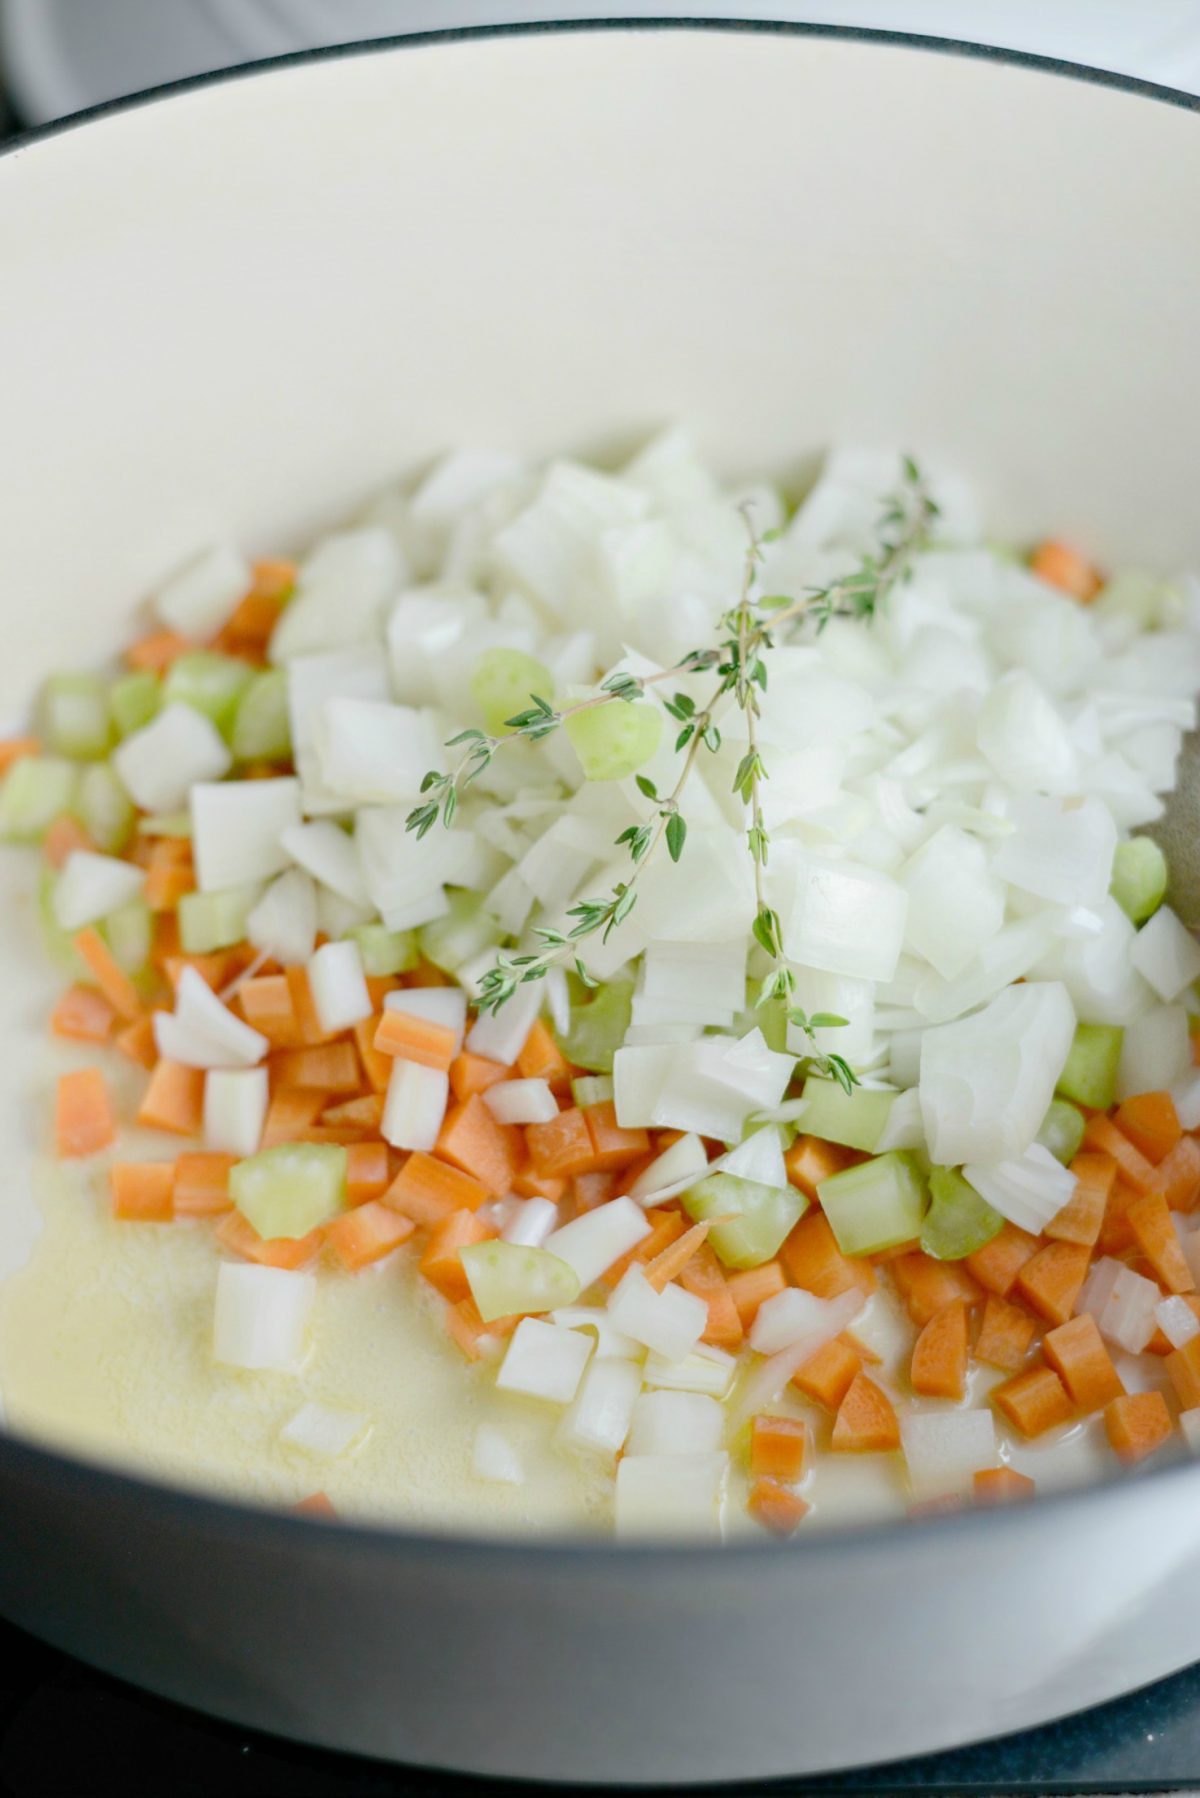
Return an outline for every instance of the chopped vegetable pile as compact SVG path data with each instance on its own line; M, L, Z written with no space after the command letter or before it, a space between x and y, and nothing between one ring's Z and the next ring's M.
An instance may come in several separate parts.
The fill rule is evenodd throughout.
M501 1396L475 1438L475 1477L518 1484L526 1476L502 1422L513 1401L544 1407L561 1449L611 1471L618 1534L719 1532L735 1489L764 1530L788 1536L812 1509L811 1470L824 1456L888 1456L916 1512L1028 1497L1027 1448L1085 1429L1130 1465L1173 1443L1200 1449L1200 949L1165 902L1169 870L1152 836L1200 690L1200 602L1192 585L1125 570L1106 578L1064 543L1044 542L1027 561L985 545L970 493L897 457L838 452L796 511L768 484L726 494L673 430L613 476L566 460L535 469L498 454L454 453L293 565L211 548L168 581L120 673L64 673L46 682L30 734L0 745L0 835L41 848L44 935L67 980L51 1030L98 1052L57 1086L58 1155L110 1152L124 1125L184 1140L170 1156L131 1133L109 1173L120 1228L184 1225L214 1232L214 1360L286 1381L310 1351L317 1281L355 1275L396 1306L436 1292L448 1341ZM369 1420L305 1405L289 1438L329 1457L353 1452ZM145 1070L137 1116L119 1121L101 1051ZM879 1319L901 1320L901 1352L882 1348Z

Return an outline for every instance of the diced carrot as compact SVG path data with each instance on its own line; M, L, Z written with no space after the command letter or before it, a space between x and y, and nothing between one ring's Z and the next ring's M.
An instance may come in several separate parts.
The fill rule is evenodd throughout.
M595 1171L575 1175L570 1182L574 1212L579 1215L607 1202L616 1196L619 1177L615 1172Z
M114 1038L114 1046L130 1060L149 1070L154 1067L158 1058L152 1016L144 1015L119 1031Z
M242 981L236 996L236 1005L245 1021L267 1038L272 1047L281 1049L301 1047L301 1034L293 1003L291 990L285 975L260 975Z
M919 1328L923 1328L937 1313L956 1300L960 1300L969 1308L979 1302L981 1294L978 1286L961 1262L939 1261L919 1251L899 1258L889 1265L891 1276L911 1319Z
M838 1409L831 1436L831 1448L837 1452L887 1452L900 1448L899 1426L893 1405L882 1389L864 1373L858 1372L852 1381Z
M375 1200L369 1200L331 1220L325 1230L325 1245L332 1257L349 1271L356 1271L383 1258L411 1237L416 1227L413 1220Z
M273 1052L269 1065L281 1086L317 1089L326 1094L355 1093L360 1090L362 1079L354 1046L349 1042L335 1042L326 1044Z
M785 1289L787 1284L781 1263L775 1259L748 1270L736 1271L727 1275L727 1284L744 1329L749 1330L762 1304Z
M675 1280L705 1242L710 1228L709 1222L701 1222L678 1234L659 1252L643 1264L644 1276L654 1289L661 1293L667 1284Z
M436 1146L437 1153L474 1178L494 1197L503 1197L511 1190L513 1178L524 1160L520 1131L498 1124L481 1096L476 1094L448 1110ZM539 1172L556 1172L551 1169L538 1169Z
M306 1046L317 1046L330 1040L330 1033L326 1032L321 1024L314 1005L305 967L294 965L284 969L284 976L288 984L301 1045Z
M1046 1333L1042 1345L1046 1360L1064 1384L1077 1410L1085 1414L1098 1410L1123 1393L1124 1389L1093 1316L1084 1313Z
M786 1482L797 1482L803 1475L809 1434L805 1421L791 1417L759 1414L752 1419L750 1442L750 1468L752 1475L768 1477Z
M377 1013L383 1008L386 997L392 992L401 990L403 984L399 976L378 976L366 975L365 980L373 1011Z
M515 1172L512 1179L512 1191L520 1197L544 1197L556 1205L562 1201L567 1191L568 1183L565 1179L541 1176L529 1167L522 1167Z
M476 1216L473 1210L463 1209L451 1213L436 1224L418 1266L420 1274L453 1304L470 1296L470 1289L460 1252L463 1247L496 1237L496 1231Z
M1157 1166L1175 1146L1182 1136L1182 1127L1170 1092L1156 1091L1128 1098L1118 1106L1112 1121L1149 1162Z
M1143 1194L1129 1208L1127 1219L1137 1245L1152 1268L1157 1279L1171 1294L1195 1291L1195 1281L1184 1255L1166 1199L1161 1192Z
M761 1476L753 1481L747 1500L747 1510L753 1517L774 1534L781 1536L791 1535L803 1520L810 1508L807 1502L780 1482L767 1476Z
M1164 1364L1176 1394L1181 1410L1189 1410L1200 1406L1200 1337L1195 1337L1166 1357Z
M29 736L0 739L0 775L6 774L18 760L40 754L42 746L37 738Z
M1037 1327L1034 1319L1023 1308L990 1293L986 1299L979 1335L973 1348L976 1359L988 1365L1014 1373L1023 1366Z
M1098 571L1078 552L1059 540L1047 539L1038 546L1030 558L1030 567L1039 578L1084 604L1095 598L1103 583Z
M451 1062L449 1072L451 1090L456 1100L463 1100L477 1093L482 1093L501 1081L510 1077L511 1069L505 1065L463 1050Z
M704 1343L736 1351L743 1339L743 1330L738 1312L728 1289L722 1266L709 1244L703 1242L679 1273L679 1284L687 1291L704 1300L708 1307L708 1321L702 1336Z
M289 597L296 583L298 568L294 561L278 558L257 560L252 567L253 584L249 596L272 599L281 602Z
M347 1146L346 1183L346 1195L348 1206L358 1207L381 1197L390 1182L388 1145L384 1142L366 1141Z
M541 1019L536 1019L517 1058L517 1068L522 1078L538 1078L546 1080L553 1090L560 1093L568 1088L573 1070L556 1043L547 1024Z
M513 1331L520 1320L516 1317L483 1321L472 1299L467 1298L446 1307L445 1320L448 1333L469 1360L478 1360L482 1351L483 1341L488 1338L501 1339Z
M609 1289L614 1289L630 1266L636 1263L646 1267L684 1235L687 1221L681 1211L653 1208L645 1212L646 1222L651 1226L650 1233L602 1274L599 1283Z
M624 1129L617 1124L614 1101L607 1100L583 1108L583 1115L593 1151L593 1165L597 1171L618 1171L643 1158L651 1151L648 1133L644 1128Z
M839 1409L857 1375L861 1373L863 1365L861 1355L848 1341L840 1337L828 1342L805 1361L793 1376L792 1382L802 1394L834 1412Z
M265 1149L300 1139L324 1109L328 1101L328 1095L320 1090L297 1087L284 1087L275 1091L271 1097L263 1130L261 1147Z
M380 1016L371 1044L378 1053L411 1062L447 1073L456 1051L457 1032L451 1027L411 1013L386 1008Z
M1157 1184L1155 1168L1114 1122L1103 1113L1094 1113L1086 1121L1083 1139L1083 1147L1109 1155L1117 1164L1121 1177L1139 1191L1153 1190Z
M410 1217L418 1225L437 1225L448 1216L461 1210L475 1211L489 1198L489 1188L466 1173L429 1154L418 1152L411 1155L382 1196L382 1203Z
M976 1505L1001 1505L1032 1498L1037 1490L1034 1480L1012 1468L1002 1467L975 1472L973 1479L973 1494Z
M1190 1135L1185 1135L1158 1165L1157 1174L1169 1207L1174 1211L1192 1212L1200 1201L1200 1142Z
M235 1209L226 1214L216 1228L215 1235L223 1247L257 1264L287 1271L296 1271L307 1267L316 1258L321 1246L322 1232L319 1228L298 1239L283 1237L272 1239L263 1239L240 1212Z
M140 837L137 846L143 852L147 868L165 865L193 865L194 857L191 839L187 837Z
M1105 1430L1110 1446L1126 1466L1136 1464L1154 1452L1172 1433L1173 1425L1166 1403L1160 1391L1150 1390L1114 1398L1106 1407L1104 1413Z
M382 1097L375 1093L370 1093L327 1107L321 1114L321 1124L330 1127L343 1126L377 1133L381 1125L384 1107Z
M63 814L50 824L43 839L42 847L45 860L54 869L61 869L71 854L80 851L94 851L96 846L80 822L69 814Z
M368 1085L378 1094L386 1093L394 1063L393 1058L377 1052L373 1045L373 1038L379 1015L374 1014L369 1018L359 1021L353 1028L354 1039Z
M232 1200L229 1195L229 1176L236 1158L228 1154L207 1152L181 1155L176 1165L174 1207L176 1216L202 1216L219 1214L231 1210Z
M330 1499L323 1491L318 1491L297 1502L292 1508L294 1514L301 1515L319 1521L332 1521L337 1519L338 1514Z
M170 1221L174 1215L173 1208L174 1165L169 1162L142 1162L138 1163L115 1163L111 1171L112 1208L114 1217L122 1220L163 1222Z
M799 1136L784 1156L789 1181L814 1201L817 1197L817 1188L820 1182L843 1170L856 1159L854 1152L816 1137Z
M539 1174L568 1177L596 1170L596 1154L584 1113L578 1108L569 1108L559 1113L557 1117L544 1124L528 1125L525 1134L529 1154L534 1168Z
M922 1329L913 1348L910 1369L910 1378L914 1391L926 1396L960 1400L965 1392L967 1353L967 1313L965 1303L960 1299L952 1302L936 1313Z
M146 669L156 672L163 672L182 655L194 648L194 644L186 638L170 630L162 629L150 633L127 648L125 652L125 661L134 669Z
M1072 1403L1066 1388L1053 1369L1039 1363L994 1388L990 1396L992 1401L1018 1433L1027 1438L1034 1438L1069 1420L1072 1415Z
M1116 1164L1106 1155L1085 1152L1076 1156L1069 1167L1078 1182L1072 1196L1046 1227L1044 1233L1049 1239L1073 1242L1090 1247L1096 1243L1099 1237L1109 1195L1116 1177Z
M90 971L95 982L119 1016L131 1022L135 1021L142 1015L143 1007L136 988L128 975L121 967L96 929L90 925L73 938L73 947Z
M1024 1263L1017 1280L1017 1290L1039 1315L1053 1325L1065 1323L1072 1316L1075 1303L1087 1274L1091 1251L1084 1245L1058 1241L1049 1243Z
M1002 1298L1008 1297L1023 1266L1033 1255L1037 1247L1037 1239L1007 1221L995 1237L982 1248L966 1258L965 1265L974 1279L984 1288Z
M1118 1172L1106 1202L1105 1209L1095 1247L1097 1255L1121 1256L1134 1246L1134 1236L1127 1217L1130 1208L1140 1195L1139 1189L1129 1184Z
M195 890L196 881L193 869L183 863L169 864L165 863L148 870L144 891L145 900L151 911L158 913L174 910L184 896Z
M177 912L164 912L153 915L153 940L150 958L156 967L162 969L168 960L181 954L181 945Z
M156 1063L137 1115L137 1122L144 1127L163 1130L186 1136L196 1135L201 1131L203 1116L204 1071L163 1059Z
M109 1001L95 989L76 984L67 989L51 1014L50 1027L53 1034L62 1038L105 1044L111 1037L116 1015Z
M821 1211L813 1210L799 1220L779 1250L779 1259L790 1282L823 1298L832 1298L856 1288L868 1296L876 1289L876 1278L868 1262L843 1256L828 1222Z

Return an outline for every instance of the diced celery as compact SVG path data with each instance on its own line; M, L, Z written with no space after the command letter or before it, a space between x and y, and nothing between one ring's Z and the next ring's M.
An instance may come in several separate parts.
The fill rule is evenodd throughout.
M137 670L117 679L110 688L109 697L110 714L117 733L122 740L149 724L158 715L162 702L162 690L160 678L152 670Z
M192 833L192 824L190 810L145 817L139 820L137 827L139 834L152 837L189 838Z
M153 916L144 900L138 899L111 913L103 920L100 929L115 959L127 973L138 974L148 965L153 944L154 926Z
M535 658L518 649L498 647L487 650L478 658L470 679L471 692L482 714L485 728L491 736L509 734L511 718L530 709L535 694L549 701L553 699L554 679L549 670Z
M919 1237L928 1197L925 1181L912 1157L904 1152L893 1151L834 1175L818 1184L818 1196L842 1253L852 1256L869 1255Z
M1149 919L1161 904L1166 894L1169 876L1167 859L1159 845L1148 837L1136 836L1116 846L1110 888L1111 894L1134 924L1139 925Z
M939 1260L958 1260L979 1250L998 1233L1004 1222L1002 1215L986 1202L955 1168L934 1167L929 1176L930 1204L921 1225L920 1244L925 1253Z
M71 761L55 757L29 756L14 762L0 787L0 840L30 843L39 842L56 818L73 809L78 791L78 770Z
M274 761L286 759L291 753L291 743L286 670L272 669L253 676L241 696L232 730L231 744L235 757L241 761L263 760Z
M420 927L416 938L422 956L435 966L449 973L455 973L467 963L498 943L501 933L497 920L484 909L481 895L459 889L447 892L448 910L443 916Z
M614 701L566 717L564 727L586 778L592 781L619 780L631 775L651 758L658 748L662 730L662 714L656 706L644 701Z
M231 735L242 697L254 679L253 670L243 661L217 652L200 650L183 654L172 663L165 680L163 690L164 703L183 703L206 716L227 739Z
M571 1084L572 1098L575 1105L580 1108L609 1101L614 1098L614 1084L611 1076L601 1075L589 1075L572 1079Z
M290 1143L270 1148L236 1164L230 1172L229 1191L236 1207L262 1238L302 1238L340 1213L345 1208L347 1153L343 1146L330 1144Z
M105 755L110 745L111 731L107 685L100 676L86 673L53 675L45 684L40 695L38 710L39 733L47 746L54 754L89 759Z
M353 927L347 934L358 945L365 974L372 977L387 977L407 971L417 966L420 958L415 931L390 931L380 922Z
M1075 1105L1061 1098L1054 1098L1051 1103L1040 1129L1036 1140L1065 1165L1069 1165L1081 1148L1085 1127L1085 1118Z
M256 882L208 893L190 892L182 896L178 905L178 921L181 947L186 954L205 954L240 943L245 937L249 913L261 897L262 889Z
M126 790L108 762L98 762L86 768L81 775L77 800L77 809L80 820L98 849L110 854L117 853L125 847L133 831L136 809Z
M756 1267L772 1259L809 1204L805 1195L793 1186L774 1187L721 1172L706 1176L681 1196L681 1205L695 1222L718 1218L728 1220L714 1225L708 1239L719 1259L727 1265L742 1269Z
M74 948L71 933L66 931L58 924L53 901L57 878L53 870L44 867L40 875L37 900L38 921L47 957L55 968L67 977L87 982L92 978L86 966Z
M866 1152L873 1152L880 1139L897 1096L895 1092L874 1091L858 1086L848 1093L834 1080L817 1076L808 1076L801 1094L807 1105L798 1122L804 1134Z
M1107 1110L1115 1103L1117 1077L1124 1037L1123 1027L1109 1025L1079 1024L1064 1068L1056 1087L1060 1096L1092 1109Z
M569 1263L545 1249L495 1240L470 1244L460 1250L460 1257L476 1307L485 1322L504 1316L542 1312L573 1304L580 1291L580 1277Z
M574 1003L575 990L586 991L579 983L574 983L568 1030L562 1034L555 1032L560 1049L571 1063L592 1072L612 1074L614 1053L622 1044L631 1019L633 986L631 982L611 981L601 985L587 1002Z
M787 1051L788 1019L786 1002L772 1000L760 1006L752 1007L739 1021L736 1028L739 1035L746 1034L756 1026L761 1029L767 1047L773 1051L783 1053Z

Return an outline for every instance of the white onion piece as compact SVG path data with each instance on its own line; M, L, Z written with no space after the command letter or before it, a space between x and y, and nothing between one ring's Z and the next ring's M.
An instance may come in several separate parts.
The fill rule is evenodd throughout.
M799 1367L829 1341L849 1325L864 1307L864 1296L860 1291L852 1290L826 1302L826 1310L820 1325L765 1361L750 1374L739 1392L737 1408L739 1416L744 1418L777 1401Z
M505 1241L521 1246L541 1247L558 1226L559 1218L558 1207L545 1197L537 1195L524 1201L517 1200L516 1207L500 1228L500 1234Z
M866 1062L873 1052L876 1020L876 986L873 981L856 979L804 967L795 967L795 1004L810 1017L822 1013L845 1019L845 1025L817 1029L811 1038L795 1024L788 1023L786 1048L797 1055L809 1055L813 1042L820 1053L838 1053L856 1067Z
M580 1450L609 1459L622 1449L627 1439L641 1388L641 1369L633 1360L601 1358L598 1353L588 1367L574 1399L563 1417L555 1439L569 1449Z
M218 1362L246 1369L297 1372L304 1357L308 1324L316 1294L315 1275L247 1264L223 1262L218 1267L213 1334L213 1355Z
M595 1332L595 1347L596 1359L626 1359L640 1361L645 1353L644 1346L615 1328L605 1306L576 1306L558 1308L551 1313L552 1321L564 1328Z
M184 967L175 992L175 1014L154 1013L156 1041L163 1056L196 1067L234 1068L254 1066L263 1059L269 1048L268 1040L230 1012L194 968Z
M903 1418L900 1425L901 1443L911 1483L917 1492L935 1495L964 1493L971 1488L975 1472L994 1466L997 1458L994 1421L991 1412L980 1408L959 1411L912 1413Z
M658 1293L645 1277L642 1269L635 1264L626 1271L609 1300L609 1314L616 1328L670 1361L680 1361L694 1349L707 1326L708 1310L704 1300L670 1282Z
M728 1470L728 1456L724 1454L622 1456L616 1474L616 1534L621 1539L667 1536L672 1538L715 1537L720 1535L722 1502Z
M1038 683L1021 670L1005 675L986 696L979 710L978 745L1000 779L1018 790L1056 794L1070 793L1076 785L1078 762L1070 731Z
M616 1050L613 1067L614 1101L617 1122L624 1129L653 1126L655 1108L673 1061L675 1052L672 1046L646 1045L628 1045Z
M324 654L298 656L287 664L289 725L295 766L304 791L305 811L310 814L346 811L344 799L328 793L321 785L315 739L318 721L325 703L338 696L384 701L389 697L386 667L376 648L356 648Z
M527 1316L518 1325L510 1341L496 1380L497 1389L516 1392L564 1405L574 1397L593 1346L582 1332L563 1329Z
M483 1095L484 1102L498 1122L504 1125L517 1125L544 1123L558 1116L559 1108L553 1093L545 1079L520 1079L500 1082L486 1090Z
M623 1196L598 1206L574 1219L551 1234L544 1246L571 1266L579 1278L581 1291L586 1292L604 1272L648 1235L651 1228L640 1206L631 1198ZM628 1327L614 1319L622 1331Z
M206 642L221 628L236 605L252 587L253 575L249 564L232 544L216 544L198 554L177 570L160 588L154 599L154 609L161 622L169 629L196 642Z
M1096 797L1065 806L1056 800L1030 795L1017 798L1012 808L1013 833L1002 840L993 857L994 872L1012 885L1062 906L1099 907L1108 893L1118 834L1109 809Z
M269 1101L269 1076L265 1067L234 1069L211 1069L206 1073L204 1095L204 1135L206 1149L246 1158L258 1152Z
M316 890L310 877L297 868L286 872L273 881L247 918L247 939L255 948L268 954L283 966L306 964L313 952L318 923Z
M383 608L395 593L403 572L395 541L385 529L375 526L328 536L300 566L295 590L270 639L270 657L275 662L355 645L381 635Z
M695 1133L685 1133L645 1168L630 1188L630 1196L646 1207L651 1206L658 1199L686 1188L679 1182L692 1183L706 1173L709 1164L703 1144Z
M898 1094L888 1114L887 1120L875 1146L875 1153L881 1154L895 1150L926 1150L926 1140L919 1091L915 1086Z
M909 895L894 879L867 866L801 852L794 861L790 902L782 916L784 938L793 959L815 969L867 980L891 980L904 941Z
M1002 991L985 1009L959 1021L927 1030L921 1042L920 1083L921 1107L930 1153L939 1165L1001 1162L1021 1154L1035 1140L1075 1035L1075 1015L1065 988L1060 984L1031 982Z
M778 1105L794 1071L793 1057L770 1050L757 1027L743 1038L709 1036L691 1044L677 1045L668 1052L665 1077L651 1108L651 1122L658 1127L674 1128L728 1141L739 1139L744 1121L751 1113ZM617 1061L630 1051L618 1051Z
M1061 979L1067 987L1081 1022L1126 1025L1151 1007L1154 995L1131 962L1136 929L1114 899L1107 896L1095 910L1101 921L1101 933L1088 938L1059 942L1039 965L1038 972L1046 977Z
M1194 1069L1187 1072L1177 1078L1169 1089L1181 1124L1185 1131L1193 1131L1200 1128L1200 1069Z
M737 938L726 942L698 942L652 941L647 945L642 966L643 991L647 999L686 1005L695 1003L699 994L701 1002L717 1012L741 1013L745 1003L746 939Z
M788 1182L779 1130L770 1124L748 1134L743 1142L720 1158L719 1167L726 1173L767 1186L784 1187Z
M74 933L139 898L144 888L145 870L120 859L88 851L74 850L68 857L53 887L52 908L56 922L62 930Z
M1162 1000L1169 1002L1179 997L1200 975L1200 946L1172 910L1164 904L1138 932L1131 951L1131 961Z
M989 940L999 932L1004 920L1004 889L988 868L987 854L979 840L948 824L931 836L908 861L898 876L909 898L904 945L922 956L947 980L960 973Z
M1098 1327L1104 1337L1129 1354L1139 1354L1144 1351L1158 1324L1156 1313L1161 1294L1157 1284L1121 1265L1112 1283L1111 1290L1097 1319Z
M749 1334L750 1346L760 1355L771 1356L820 1331L827 1322L826 1313L828 1302L805 1290L789 1287L765 1300L759 1308Z
M307 979L318 1021L326 1035L334 1035L371 1016L373 1009L358 946L354 941L335 941L321 945L307 965Z
M477 1426L472 1445L472 1470L477 1478L493 1483L519 1485L525 1483L526 1476L519 1453L509 1437L494 1425L484 1423Z
M457 1054L462 1046L467 1014L467 997L460 987L405 988L385 994L384 1009L420 1018L452 1030L455 1034L453 1053Z
M473 1053L506 1065L514 1063L519 1055L540 1012L544 997L540 981L519 984L515 993L499 1011L479 1015L473 1024L467 1040L467 1047Z
M686 1454L709 1453L720 1448L725 1414L717 1400L704 1394L668 1389L659 1389L641 1393L635 1402L628 1439L628 1452L632 1455Z
M1070 1201L1077 1183L1076 1176L1039 1143L1031 1142L1019 1157L983 1165L969 1162L962 1167L963 1176L992 1207L1011 1222L1035 1235Z
M729 1392L737 1367L737 1358L720 1348L701 1342L688 1355L677 1361L671 1361L654 1352L648 1354L642 1371L645 1386L653 1388L705 1393L714 1398L723 1399Z
M381 1134L395 1148L428 1151L435 1146L444 1118L449 1096L449 1076L437 1070L397 1058L393 1065L386 1094Z
M188 705L172 701L149 724L129 735L112 754L112 767L139 808L150 813L169 813L186 808L192 789L197 783L219 780L232 767L232 754L210 719Z
M462 640L467 631L487 616L487 603L483 595L450 581L402 592L391 611L387 627L392 689L398 701L416 705L428 703L434 693L433 670L439 660Z
M333 1408L310 1401L298 1411L281 1430L280 1439L285 1445L302 1451L316 1458L332 1460L345 1453L365 1436L371 1425L367 1416Z
M198 783L191 788L192 836L198 887L204 893L265 880L287 868L290 857L281 840L290 826L299 824L301 816L301 789L298 779L285 778L219 783Z
M375 804L387 805L417 798L425 773L444 758L431 714L409 707L356 698L334 698L323 704L312 735L322 787L351 806Z
M355 842L341 827L329 820L318 820L305 824L297 823L283 832L281 843L287 855L313 878L346 900L358 905L368 905L369 901Z
M1155 1315L1158 1325L1174 1348L1179 1348L1196 1336L1200 1334L1200 1320L1186 1300L1179 1296L1171 1296L1159 1302L1155 1309Z
M1188 1016L1184 1005L1156 1006L1126 1026L1117 1076L1117 1097L1121 1100L1141 1093L1168 1090L1186 1075L1192 1063Z

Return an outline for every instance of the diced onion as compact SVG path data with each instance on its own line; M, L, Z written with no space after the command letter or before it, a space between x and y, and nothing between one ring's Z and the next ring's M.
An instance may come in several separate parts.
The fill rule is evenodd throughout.
M265 1067L234 1069L212 1069L206 1073L204 1097L204 1124L205 1146L210 1150L245 1157L255 1154L259 1148L269 1100L269 1077Z
M1028 982L1005 990L981 1011L955 1022L927 1030L922 1038L920 1070L921 1107L930 1154L939 1165L1001 1161L1021 1154L1036 1137L1074 1037L1075 1015L1065 987L1057 983Z
M154 600L154 608L161 622L168 628L194 641L203 642L212 637L226 621L235 604L248 592L252 584L252 572L244 557L230 544L219 544L206 549L177 570L160 588Z
M1188 1014L1183 1004L1157 1005L1125 1026L1117 1077L1117 1099L1122 1100L1141 1093L1167 1090L1185 1076L1192 1063Z
M630 1196L646 1207L651 1206L655 1201L683 1190L692 1179L703 1176L708 1170L708 1158L701 1139L693 1133L686 1133L649 1164L630 1187Z
M393 1064L386 1095L381 1134L392 1146L401 1149L428 1151L435 1146L444 1118L449 1096L449 1082L446 1073L398 1058Z
M512 1336L495 1383L500 1390L517 1392L559 1404L567 1404L574 1397L593 1346L582 1332L563 1329L531 1317L524 1317Z
M127 862L87 851L76 850L69 855L54 887L52 905L56 921L61 929L72 933L134 901L141 895L145 879L144 870Z
M718 1399L727 1397L737 1366L736 1358L726 1351L711 1345L700 1343L689 1354L675 1362L653 1352L648 1355L643 1370L643 1377L646 1387L692 1392L701 1392Z
M184 967L176 990L175 1014L154 1013L155 1036L161 1056L202 1068L233 1068L254 1066L264 1058L269 1047L267 1039L231 1013L192 966Z
M1196 1336L1200 1334L1200 1320L1185 1298L1170 1295L1156 1306L1155 1313L1158 1325L1174 1348L1179 1348Z
M544 997L540 981L520 984L515 993L499 1011L479 1015L470 1030L467 1045L471 1053L508 1065L515 1062L541 1009Z
M307 965L307 979L315 1011L322 1029L328 1036L336 1035L372 1014L373 1009L357 944L351 940L325 943L316 951Z
M307 823L296 823L283 832L281 842L285 853L311 876L344 898L356 904L368 904L368 897L355 842L340 826L330 820L317 820Z
M799 1288L788 1288L765 1300L759 1308L749 1334L750 1346L759 1354L770 1356L821 1330L826 1321L827 1301Z
M406 988L388 993L384 1000L385 1009L420 1018L451 1030L455 1033L454 1054L458 1053L462 1046L466 1021L467 1003L465 992L455 986Z
M1169 1002L1176 999L1200 977L1200 946L1169 906L1161 906L1136 935L1130 955L1133 964L1162 1000Z
M287 868L290 857L281 840L290 826L299 826L301 814L301 787L294 777L223 783L196 783L191 790L192 835L198 887L203 893L267 879Z
M309 1320L316 1294L316 1276L250 1264L222 1262L218 1268L213 1340L214 1359L225 1364L246 1369L297 1372L303 1359Z
M128 737L112 754L113 767L140 810L152 813L167 813L183 809L188 804L191 790L198 783L219 780L231 767L232 755L212 722L187 704L173 703L165 707L152 722Z
M634 1404L628 1442L628 1451L630 1455L701 1454L720 1448L725 1418L721 1404L707 1395L677 1390L661 1389L642 1393Z
M665 1536L677 1538L720 1536L721 1510L728 1469L728 1454L719 1452L693 1455L624 1455L618 1465L616 1485L616 1532L620 1539Z
M519 1453L509 1437L494 1425L484 1423L478 1426L473 1439L472 1452L472 1468L477 1478L494 1483L518 1485L525 1483L526 1476Z
M332 1460L342 1455L364 1438L370 1427L370 1420L366 1416L311 1402L301 1407L280 1432L280 1440L286 1445L320 1459Z
M901 1442L911 1482L919 1493L942 1495L969 1491L975 1472L992 1467L996 1461L995 1424L990 1410L973 1409L960 1411L915 1413L905 1416L900 1424Z
M483 1093L484 1102L498 1122L505 1125L518 1125L544 1123L556 1117L560 1108L546 1080L533 1078L499 1082Z
M317 928L317 901L315 888L309 876L298 869L292 869L279 876L268 888L246 919L246 935L252 946L268 954L283 966L306 964L313 952Z
M1046 1148L1034 1141L1018 1158L986 1164L967 1162L962 1169L964 1178L994 1210L1019 1227L1037 1235L1070 1200L1077 1184L1076 1177Z
M580 1386L558 1429L557 1440L566 1447L610 1458L616 1455L626 1442L641 1387L641 1370L635 1362L623 1359L601 1358L597 1355L587 1368Z
M584 1213L555 1231L548 1237L544 1246L574 1268L584 1292L605 1272L648 1235L651 1228L640 1206L629 1196L621 1196ZM625 1330L627 1326L614 1317L618 1328Z
M641 1269L635 1264L626 1271L609 1301L609 1313L616 1327L669 1361L680 1361L693 1350L707 1327L708 1309L704 1300L670 1282L658 1293L646 1279Z

